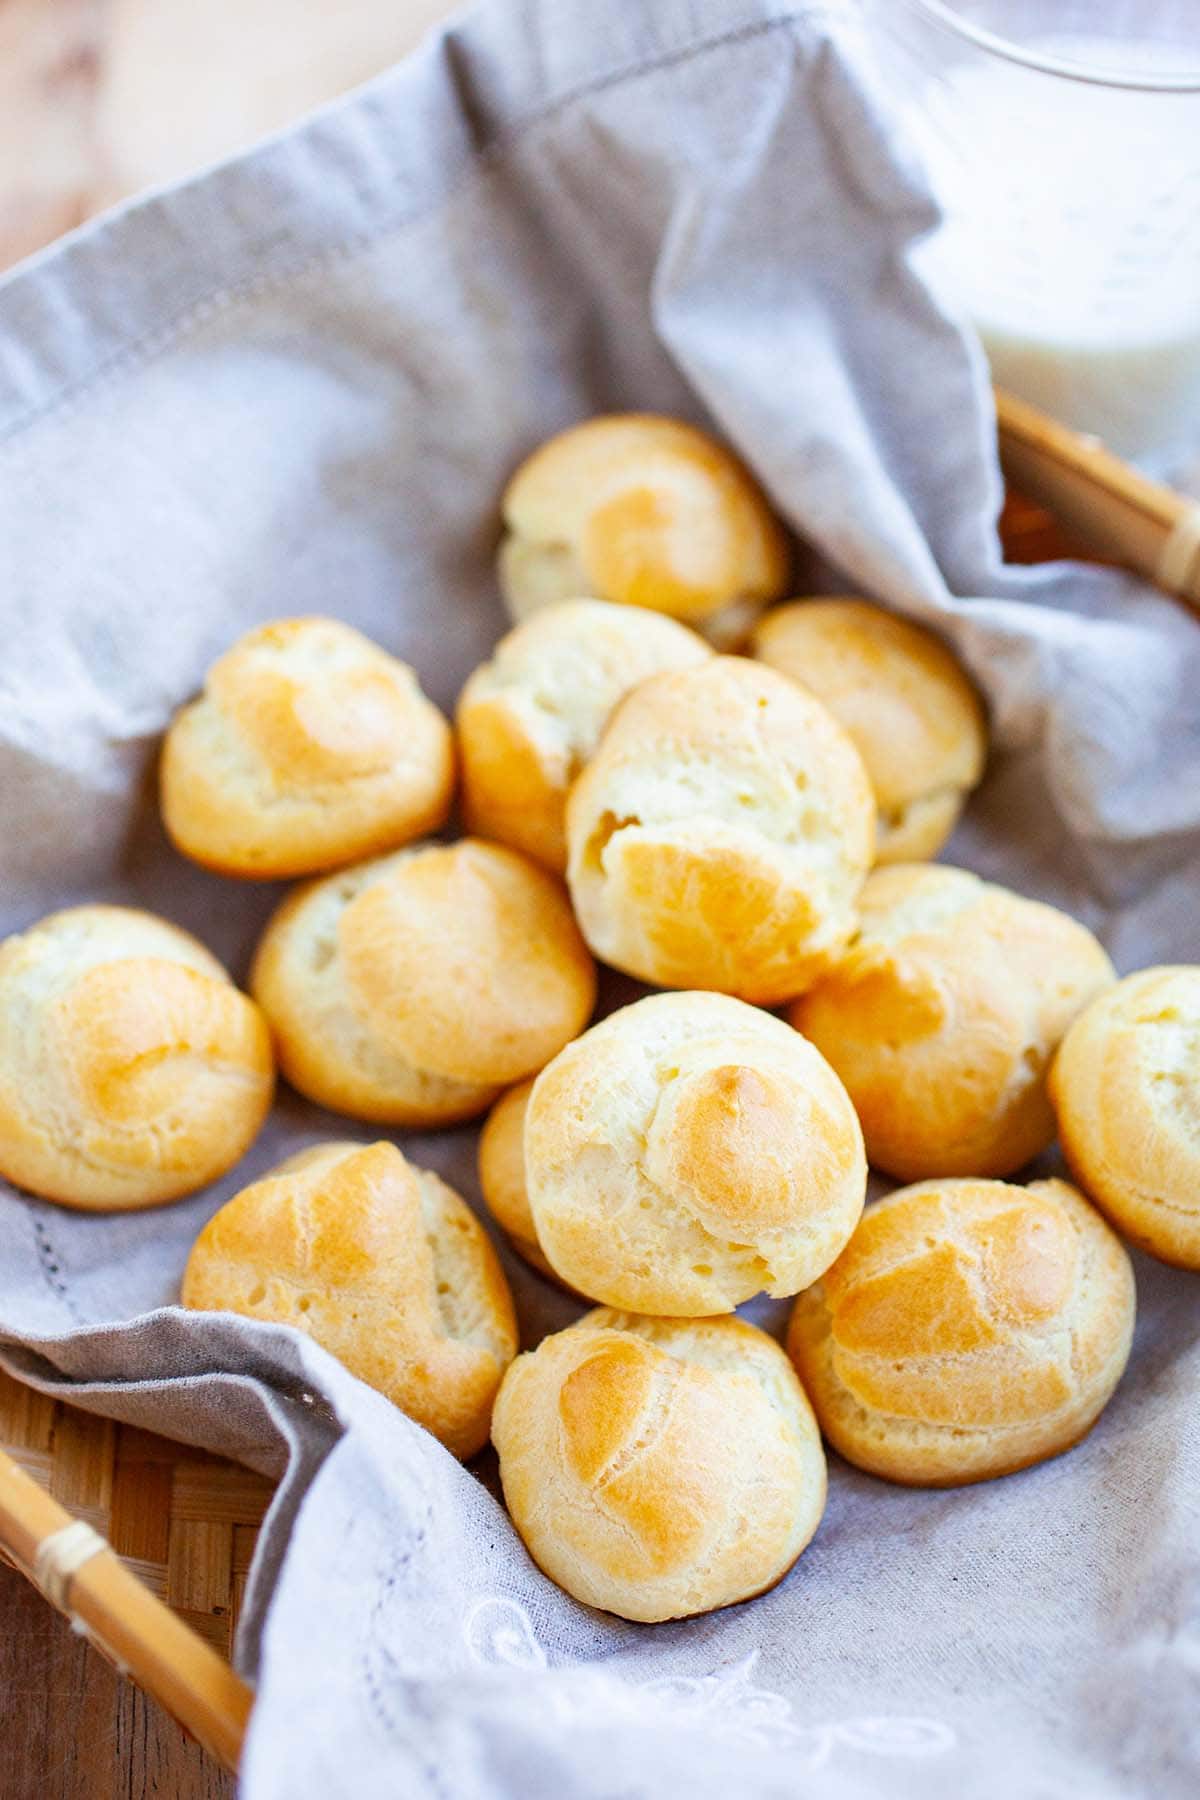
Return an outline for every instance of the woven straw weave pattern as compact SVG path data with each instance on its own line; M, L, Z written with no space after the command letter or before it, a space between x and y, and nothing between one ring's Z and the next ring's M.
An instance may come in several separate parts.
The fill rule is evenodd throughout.
M262 1476L213 1455L74 1409L31 1390L0 1372L0 1445L72 1514L92 1524L147 1586L223 1656L229 1657L257 1533L274 1489Z

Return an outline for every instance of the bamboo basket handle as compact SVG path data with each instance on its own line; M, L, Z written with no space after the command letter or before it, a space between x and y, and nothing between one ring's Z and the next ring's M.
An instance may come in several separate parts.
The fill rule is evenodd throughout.
M87 1524L75 1519L7 1454L0 1450L0 1545L47 1599L124 1672L130 1673L204 1748L231 1771L236 1771L252 1702L251 1690L218 1655L128 1570L104 1539Z
M1200 609L1200 502L1149 479L1113 454L1098 440L1076 432L999 387L995 395L1001 465L1006 476L1029 498L1045 506L1098 552L1137 571L1168 592Z

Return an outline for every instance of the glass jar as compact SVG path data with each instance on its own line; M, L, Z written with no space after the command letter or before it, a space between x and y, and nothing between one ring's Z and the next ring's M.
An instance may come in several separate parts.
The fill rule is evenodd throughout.
M1160 475L1180 475L1200 453L1200 3L1140 0L864 0L870 35L887 84L945 212L945 224L921 250L923 270L939 291L968 312L981 333L997 382Z

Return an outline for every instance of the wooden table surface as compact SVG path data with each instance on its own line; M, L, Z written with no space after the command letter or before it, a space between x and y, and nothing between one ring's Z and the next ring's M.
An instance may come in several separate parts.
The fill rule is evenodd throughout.
M186 1738L175 1722L87 1645L16 1570L0 1564L0 1795L3 1800L224 1800L234 1800L236 1781Z
M375 74L406 52L455 0L163 0L0 0L0 269L9 266L115 201L213 162Z

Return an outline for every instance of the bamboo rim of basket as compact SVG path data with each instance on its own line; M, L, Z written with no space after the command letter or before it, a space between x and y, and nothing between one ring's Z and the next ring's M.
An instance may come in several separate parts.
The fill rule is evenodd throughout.
M1000 459L1006 477L1024 494L1043 505L1098 554L1128 567L1171 594L1200 608L1200 502L1149 478L1107 449L1098 439L1072 430L1015 395L997 387L994 391Z
M250 1688L221 1657L144 1585L103 1539L76 1520L5 1452L0 1450L0 1545L20 1570L83 1635L157 1701L219 1762L236 1773L253 1698Z

